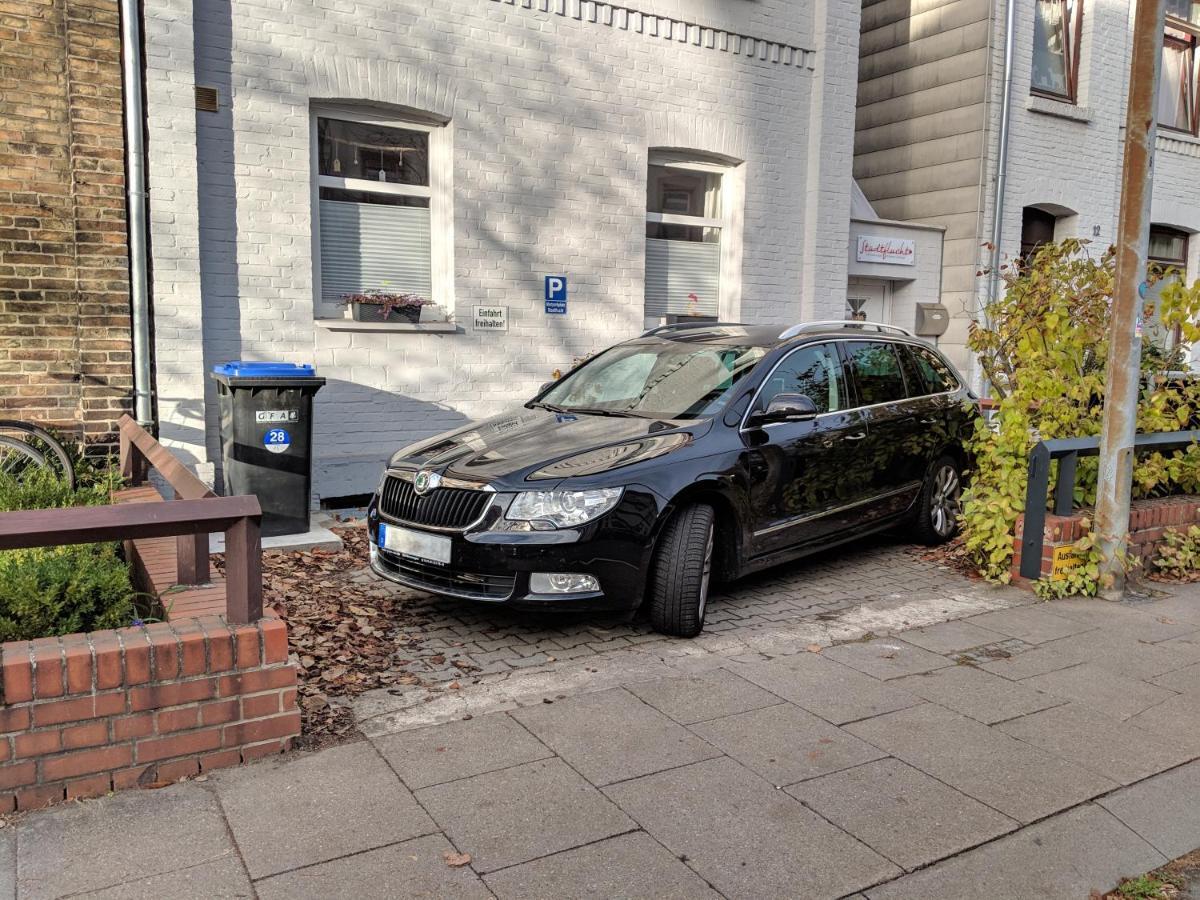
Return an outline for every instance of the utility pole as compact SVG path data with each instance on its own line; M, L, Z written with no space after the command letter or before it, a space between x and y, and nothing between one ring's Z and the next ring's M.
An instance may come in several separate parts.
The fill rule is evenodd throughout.
M1118 600L1124 596L1125 582L1123 555L1127 546L1140 368L1140 339L1136 328L1143 302L1152 190L1157 98L1165 20L1165 0L1137 0L1134 17L1117 244L1116 276L1108 329L1109 339L1094 530L1100 559L1100 593L1105 599Z

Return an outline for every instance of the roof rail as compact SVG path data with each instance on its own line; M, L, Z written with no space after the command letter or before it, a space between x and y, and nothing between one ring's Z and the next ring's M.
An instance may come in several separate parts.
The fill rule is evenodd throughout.
M646 337L670 331L698 328L729 327L733 327L740 326L741 323L733 323L713 321L704 321L702 322L679 322L662 325L646 330L642 333L641 337Z
M841 328L866 331L871 330L881 333L892 333L910 337L916 336L910 331L901 327L883 323L849 320L823 320L801 323L788 328L779 335L779 340L785 340L810 331L823 331L835 328Z

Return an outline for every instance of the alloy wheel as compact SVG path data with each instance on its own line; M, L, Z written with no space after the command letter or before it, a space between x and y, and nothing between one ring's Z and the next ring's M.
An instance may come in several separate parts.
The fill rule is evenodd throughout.
M960 510L959 496L960 492L960 481L958 473L954 466L947 464L940 467L935 475L930 506L931 523L937 534L942 537L946 537L953 533Z
M702 573L698 610L698 619L703 620L705 614L708 597L711 574L715 527L710 525L707 538Z

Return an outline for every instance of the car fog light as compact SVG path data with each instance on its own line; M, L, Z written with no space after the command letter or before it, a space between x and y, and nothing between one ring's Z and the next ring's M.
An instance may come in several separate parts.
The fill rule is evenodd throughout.
M530 589L532 593L547 594L567 594L574 593L595 592L599 590L599 582L594 576L582 574L558 573L533 573L530 578Z

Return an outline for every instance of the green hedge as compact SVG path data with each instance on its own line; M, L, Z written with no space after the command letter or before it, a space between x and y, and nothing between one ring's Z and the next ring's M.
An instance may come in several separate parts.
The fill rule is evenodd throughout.
M0 552L0 641L23 640L128 625L135 619L135 596L126 562L120 557L117 543L98 543ZM0 512L28 509L106 504L117 479L110 472L90 470L82 473L81 486L73 492L50 473L34 473L18 483L0 474Z

